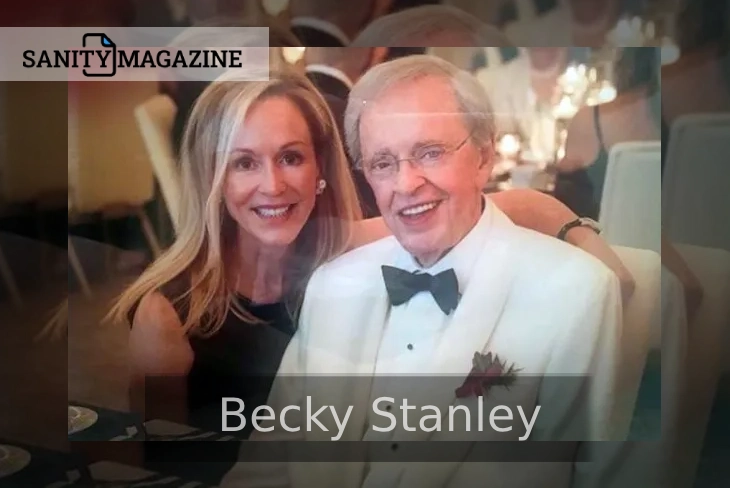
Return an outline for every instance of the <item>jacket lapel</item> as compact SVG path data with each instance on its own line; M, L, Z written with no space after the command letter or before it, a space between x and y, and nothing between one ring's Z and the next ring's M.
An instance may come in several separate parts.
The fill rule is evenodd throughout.
M340 441L361 441L366 429L374 371L378 352L390 305L383 281L373 275L359 278L368 279L373 283L364 290L365 300L362 290L345 297L341 297L334 303L318 302L311 324L332 324L332 317L338 318L334 327L347 327L347 334L336 330L336 336L342 339L341 349L333 352L330 347L317 348L327 337L312 336L307 350L306 371L315 373L308 380L304 391L313 398L313 411L326 404L334 407L342 419L349 406L353 408ZM362 482L365 466L364 461L353 462L323 463L316 465L312 463L291 463L290 470L297 488L316 486L336 488L358 488ZM305 433L306 441L329 441L338 429L330 414L318 418L330 432L317 428ZM322 333L328 335L334 332L325 328Z
M488 202L492 216L489 234L477 259L469 283L437 348L433 362L424 369L424 373L438 375L438 391L428 394L429 404L439 408L442 419L448 418L448 407L454 403L456 389L463 383L471 369L475 351L485 352L499 320L508 296L513 278L513 268L506 235L514 224L492 204ZM361 441L365 432L371 401L372 382L378 353L390 306L386 290L381 278L367 277L374 285L366 289L370 297L354 296L339 300L337 304L319 304L312 323L325 323L334 316L338 316L338 325L349 328L348 336L338 333L338 337L349 337L349 343L342 345L343 351L336 360L330 360L324 355L308 350L307 371L322 372L324 363L328 365L328 374L342 377L343 381L336 389L337 395L333 396L334 389L316 391L317 385L326 385L322 382L310 381L307 394L328 400L320 403L334 405L338 412L345 413L349 405L362 406L353 410L341 441ZM297 481L304 480L296 486L310 486L316 480L318 486L347 487L359 487L363 477L365 462L351 463L335 463L322 470L321 476L307 464L292 466ZM417 463L406 468L401 477L400 486L415 486L410 482L418 480L425 486L440 486L459 463L435 463L429 468ZM426 441L432 435L417 428L415 432L403 431L400 422L391 440L396 441ZM329 441L336 426L333 422L329 433L314 429L306 434L308 440ZM386 257L383 264L393 264L393 259Z
M438 347L434 362L430 369L439 374L466 375L472 367L472 359L476 351L483 352L498 323L506 302L514 275L514 268L509 251L508 242L504 237L504 229L513 223L502 220L507 218L495 211L495 221L485 242L483 250L476 263L468 288L463 295L443 336Z
M440 410L442 422L448 422L448 408L456 402L455 390L464 382L472 367L472 361L475 352L487 352L508 297L514 277L514 267L506 235L514 224L495 208L490 234L485 241L483 251L477 261L467 289L463 295L443 336L438 347L432 364L427 369L434 377L435 390L427 396L429 403ZM446 463L415 463L407 465L400 482L399 486L441 487L460 462ZM425 441L435 435L448 435L448 426L442 425L441 432L427 433L418 428L415 433L399 429L394 436L394 440Z
M442 420L448 416L448 407L454 403L456 389L461 386L471 370L474 352L486 352L492 336L498 324L508 296L514 276L514 268L508 242L506 235L514 224L495 207L491 210L493 220L479 256L476 261L469 283L441 339L431 364L425 365L424 373L432 375L435 388L426 393L428 404L439 408ZM426 441L432 434L418 429L414 432L409 432L399 428L394 434L393 440Z

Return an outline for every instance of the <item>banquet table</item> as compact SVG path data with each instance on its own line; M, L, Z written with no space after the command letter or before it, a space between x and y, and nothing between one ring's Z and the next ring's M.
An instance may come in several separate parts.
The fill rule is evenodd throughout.
M59 483L57 486L88 486L90 478L87 466L81 457L70 452L62 452L25 444L20 442L0 438L0 487L44 487Z
M232 464L243 439L225 433L211 432L159 419L143 421L140 415L72 401L69 407L69 451L56 451L7 439L0 439L0 487L38 487L59 488L67 486L128 487L158 486L166 488L203 488L216 486ZM170 441L206 441L169 444Z
M139 488L152 486L164 488L208 488L216 485L196 479L181 476L168 472L158 472L124 463L104 460L95 461L77 453L56 451L0 439L0 453L7 451L12 452L14 458L12 463L5 463L0 454L0 487L5 488L49 488L78 487Z
M484 190L485 193L492 193L511 189L524 188L528 188L540 191L549 194L553 193L556 173L555 168L546 162L530 161L522 161L516 162L511 160L498 157L496 161L492 172L492 176Z
M59 488L66 486L151 486L197 488L216 486L230 466L230 459L218 461L218 453L226 451L234 458L242 440L229 433L211 432L158 419L144 421L138 414L70 401L70 412L81 424L69 425L69 452L55 451L6 439L0 439L0 488L21 486ZM672 443L672 427L676 426L678 405L682 392L687 351L687 323L684 310L682 286L674 276L665 271L662 275L661 320L655 322L648 356L630 435L631 440L657 440L661 436L662 444ZM144 446L143 456L138 460L128 454L137 446ZM79 408L93 413L85 417L79 414ZM159 444L154 441L173 442L177 444ZM207 451L196 458L201 449Z

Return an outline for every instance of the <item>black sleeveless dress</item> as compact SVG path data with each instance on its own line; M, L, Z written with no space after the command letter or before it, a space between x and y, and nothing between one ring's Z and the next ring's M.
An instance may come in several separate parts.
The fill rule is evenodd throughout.
M252 430L249 416L256 407L266 404L270 388L284 353L295 330L295 324L283 303L257 304L242 296L238 296L239 303L253 315L267 322L263 324L247 324L230 311L218 332L209 338L190 337L189 342L194 354L194 361L186 380L187 388L187 399L188 425L208 431L222 432L222 397L240 398L245 404L243 414L246 418L246 427L234 435L246 439ZM176 300L187 288L186 280L178 279L163 287L160 291L174 306L182 322L189 311L185 300Z
M593 108L594 123L597 139L599 143L599 151L593 163L585 168L569 173L559 173L556 179L554 196L580 217L588 217L598 221L600 211L600 207L607 171L609 155L605 142L600 119L599 105ZM649 94L648 107L653 121L657 126L661 126L662 140L661 139L662 155L661 167L663 177L666 144L669 131L661 114L661 101L659 91Z
M209 432L231 435L238 439L245 439L252 433L251 413L258 406L266 404L271 386L284 353L295 331L295 324L283 303L257 304L242 296L238 296L241 306L267 324L247 324L230 311L218 332L209 338L190 337L189 342L194 354L194 362L186 379L187 391L187 425ZM240 442L147 442L145 446L145 469L217 486L222 478L238 459ZM222 432L222 397L235 397L244 401L245 407L242 414L246 420L245 428L236 432ZM187 289L189 281L182 277L162 287L160 291L173 305L181 321L185 319L188 312L188 303L184 300L177 300ZM136 311L136 307L129 314L130 324ZM229 423L234 425L237 420L232 418Z
M599 113L599 106L595 106L593 111L596 134L599 144L599 151L592 165L569 173L558 173L556 178L554 196L580 217L588 217L598 221L601 199L608 162L608 152L605 146L603 134L601 129Z

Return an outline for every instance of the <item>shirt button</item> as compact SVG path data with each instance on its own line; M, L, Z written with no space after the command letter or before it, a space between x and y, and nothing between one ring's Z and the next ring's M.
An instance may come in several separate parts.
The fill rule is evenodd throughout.
M391 446L391 449L394 451L398 449L398 445L397 443L393 443Z
M408 344L407 347L408 350L413 350L413 344Z
M388 405L385 407L386 411L391 411L392 406L390 405Z

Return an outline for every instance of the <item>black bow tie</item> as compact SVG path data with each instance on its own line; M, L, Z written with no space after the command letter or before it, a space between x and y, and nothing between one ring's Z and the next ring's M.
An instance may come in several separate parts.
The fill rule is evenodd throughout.
M453 269L446 270L434 276L427 273L411 273L398 268L383 265L382 270L383 277L390 300L393 306L401 305L409 300L418 292L427 291L431 293L439 307L447 315L456 308L459 300L458 281Z

